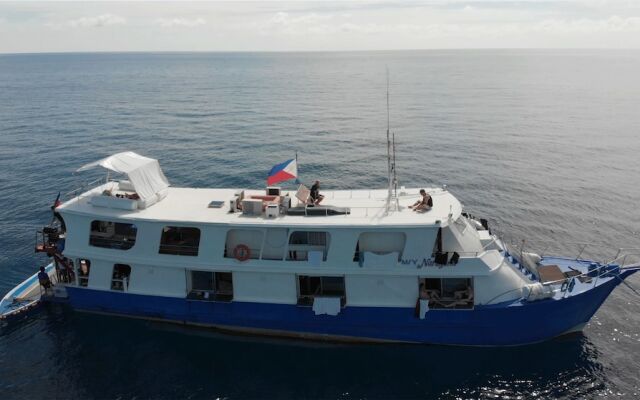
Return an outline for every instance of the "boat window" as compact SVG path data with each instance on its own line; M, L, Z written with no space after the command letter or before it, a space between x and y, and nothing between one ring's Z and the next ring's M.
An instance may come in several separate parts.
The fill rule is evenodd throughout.
M233 291L232 272L195 271L190 271L190 289L187 298L192 300L215 301L232 301L233 297Z
M404 249L406 241L406 234L403 232L364 232L360 234L356 247L356 252L354 256L354 261L359 261L363 259L364 253L373 253L376 255L385 255L393 253L398 253L398 259L401 259L402 253Z
M127 250L133 247L136 241L137 227L132 224L106 221L95 220L91 222L91 229L89 243L91 246L115 249L123 250Z
M231 229L227 232L224 257L227 258L239 258L244 260L249 259L256 259L260 258L260 252L262 245L264 233L260 230L238 229Z
M344 277L310 276L299 275L298 278L298 305L302 305L311 306L315 297L340 297L342 306L344 306L346 302L346 297Z
M419 290L420 298L429 300L429 308L436 309L469 309L473 308L474 302L474 297L473 282L471 278L425 278L419 280Z
M54 259L57 279L58 279L58 282L65 283L76 283L75 273L76 274L74 261L66 257L61 258L63 259Z
M321 253L322 260L326 261L327 254L330 240L330 236L327 232L307 231L295 231L290 234L289 240L287 260L291 260L300 261L309 260L311 255L315 253Z
M114 264L113 273L112 272L111 290L124 291L128 291L130 272L131 274L131 268L129 265L121 264Z
M184 227L176 227L168 226L163 228L159 253L162 254L167 254L189 256L197 256L198 254L200 238L200 231L198 228Z
M78 271L77 270L78 281L78 285L84 287L88 286L88 282L90 273L91 263L88 259L78 259L77 265Z

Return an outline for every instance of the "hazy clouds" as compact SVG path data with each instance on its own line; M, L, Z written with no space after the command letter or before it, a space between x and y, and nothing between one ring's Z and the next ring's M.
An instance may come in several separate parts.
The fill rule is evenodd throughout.
M195 2L185 3L163 2L109 2L95 3L73 2L0 2L0 52L99 51L142 51L174 50L178 51L235 50L354 50L444 48L640 48L640 1L445 1L426 2L308 1L280 2Z

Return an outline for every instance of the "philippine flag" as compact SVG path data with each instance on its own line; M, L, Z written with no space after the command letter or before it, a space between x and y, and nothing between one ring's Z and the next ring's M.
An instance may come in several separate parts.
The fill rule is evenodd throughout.
M291 159L280 164L275 165L268 174L267 183L270 186L280 182L288 180L297 178L297 162L295 159Z

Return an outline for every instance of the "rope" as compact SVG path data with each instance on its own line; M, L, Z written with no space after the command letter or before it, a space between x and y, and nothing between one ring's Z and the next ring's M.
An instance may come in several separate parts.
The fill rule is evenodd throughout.
M619 275L615 275L619 280L636 294L639 296L640 296L640 292L639 292L634 288L627 282L621 278L620 277Z

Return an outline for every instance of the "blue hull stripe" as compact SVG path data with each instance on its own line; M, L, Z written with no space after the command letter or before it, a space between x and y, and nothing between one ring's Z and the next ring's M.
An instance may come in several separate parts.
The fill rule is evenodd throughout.
M310 307L246 302L212 302L133 294L73 287L66 287L72 307L84 310L167 320L178 322L222 327L292 332L292 334L329 335L343 337L442 344L492 346L497 345L518 345L544 341L562 334L588 321L620 281L612 279L589 291L560 300L549 299L535 302L477 308L473 310L430 310L423 321L415 317L413 308L345 307L338 316L315 315Z

